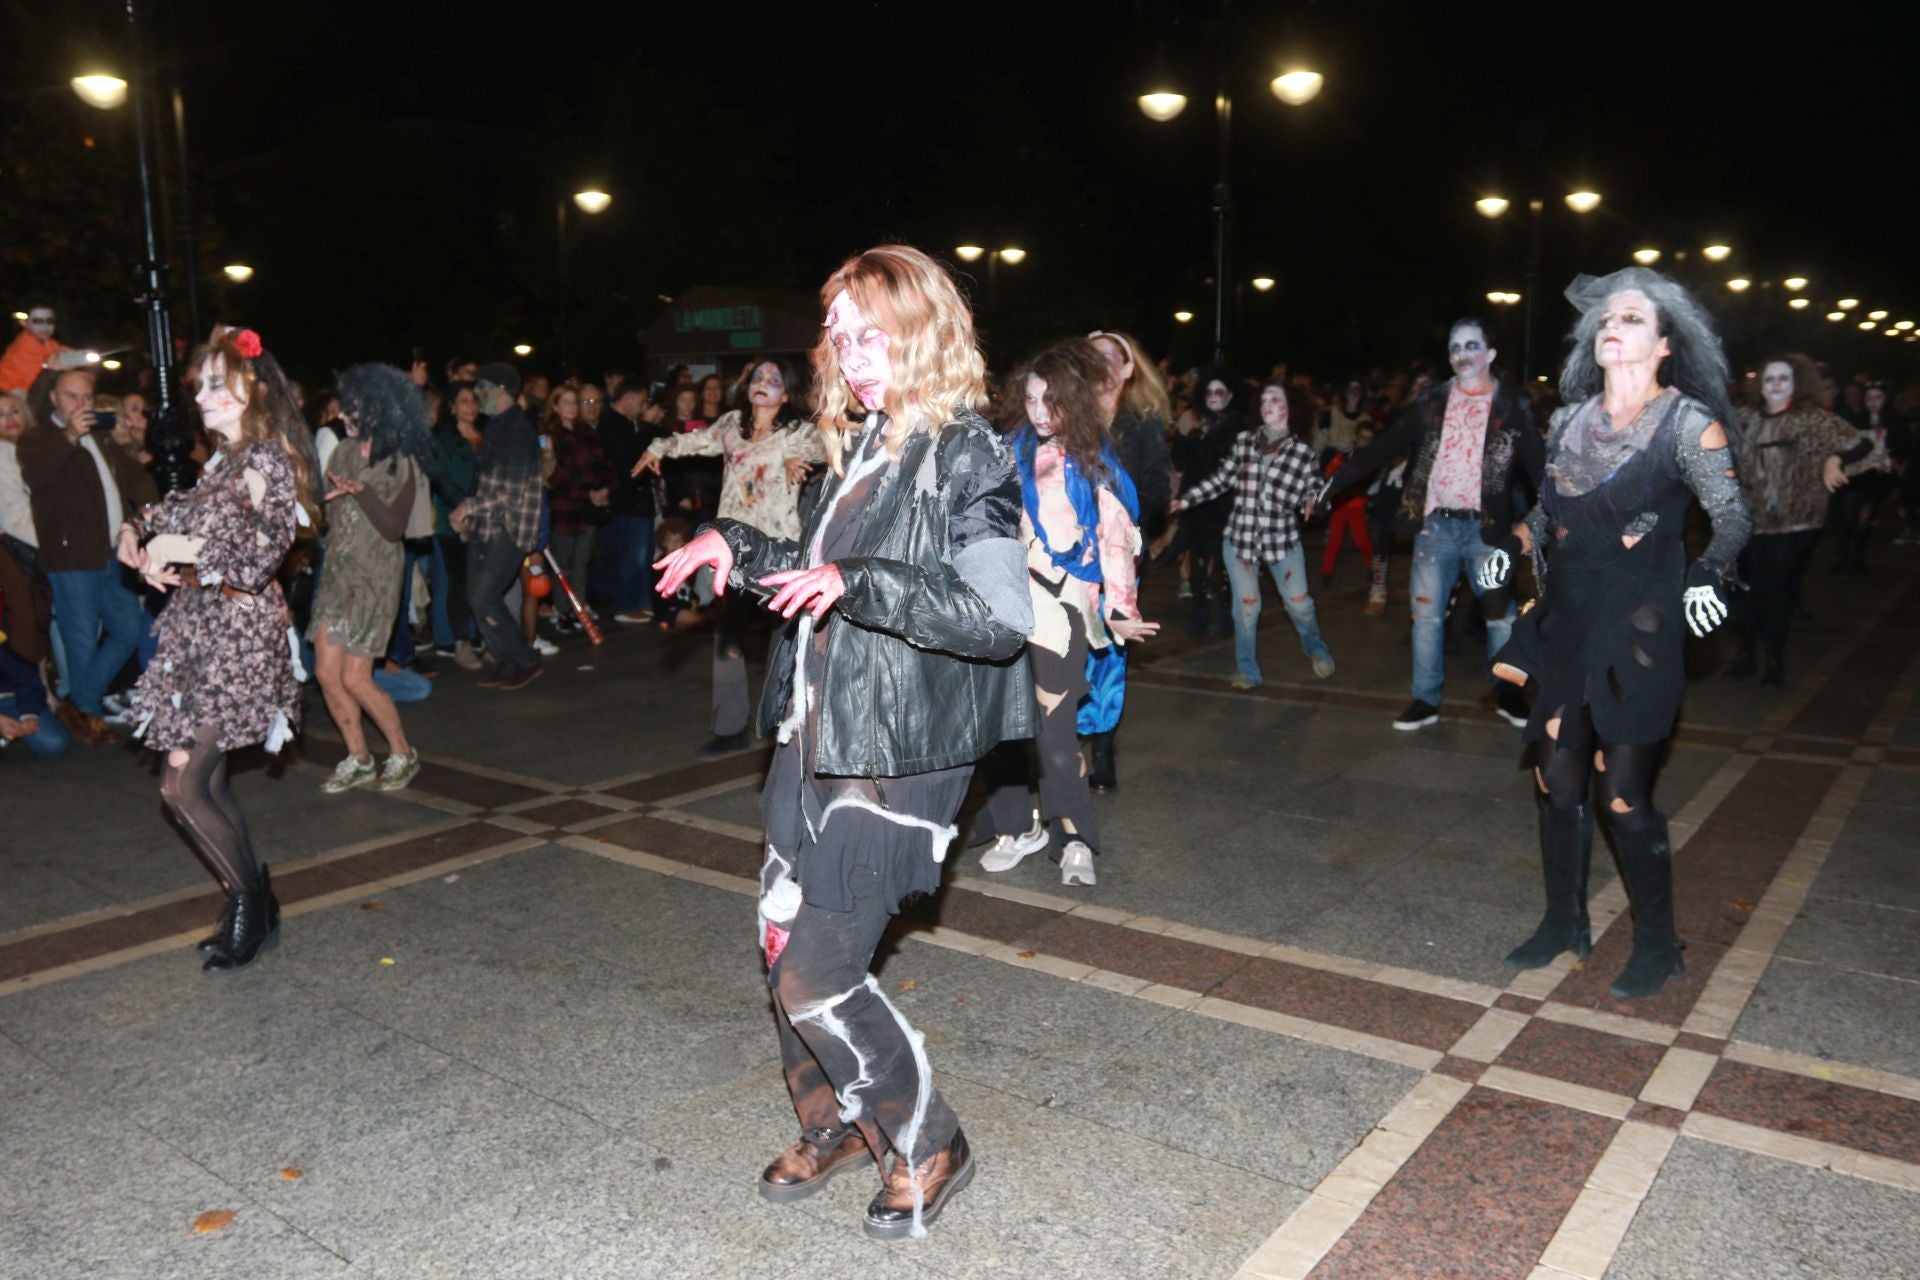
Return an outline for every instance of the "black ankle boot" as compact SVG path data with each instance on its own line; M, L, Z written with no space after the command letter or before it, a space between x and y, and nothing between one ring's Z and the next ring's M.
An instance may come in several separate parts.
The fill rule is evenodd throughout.
M1517 971L1544 967L1565 950L1583 958L1592 952L1591 932L1587 906L1587 884L1593 829L1592 806L1561 807L1537 796L1547 904L1543 919L1532 935L1505 957L1506 966Z
M197 950L204 954L211 954L219 950L232 925L237 906L238 896L234 894L228 894L226 898L214 933L197 944Z
M208 973L231 972L248 966L263 952L277 944L278 905L271 892L263 868L259 887L242 891L235 896L232 922L220 935L220 943L202 967Z
M1088 740L1089 756L1089 787L1096 792L1110 792L1117 787L1114 753L1114 730L1090 735Z
M1613 824L1614 837L1632 910L1634 941L1631 957L1610 989L1612 995L1625 1000L1657 994L1669 978L1684 976L1685 968L1681 953L1686 943L1676 937L1674 924L1671 852L1665 818L1658 818L1651 823Z

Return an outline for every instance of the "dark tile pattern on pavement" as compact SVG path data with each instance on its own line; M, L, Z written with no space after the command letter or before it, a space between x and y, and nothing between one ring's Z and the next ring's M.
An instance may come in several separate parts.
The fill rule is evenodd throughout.
M1920 1101L1838 1083L1721 1059L1694 1104L1694 1110L1920 1165Z

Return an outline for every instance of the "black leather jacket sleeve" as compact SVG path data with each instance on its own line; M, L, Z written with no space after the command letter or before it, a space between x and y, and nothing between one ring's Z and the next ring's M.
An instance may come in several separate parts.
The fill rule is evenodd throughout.
M701 532L711 529L721 534L733 552L734 564L727 583L728 589L742 591L757 599L769 598L773 592L759 584L759 579L774 573L802 567L802 546L798 540L772 538L754 527L733 519L718 519L702 527Z
M1386 430L1369 445L1354 452L1332 478L1318 500L1321 505L1329 504L1335 496L1360 483L1410 449L1418 439L1424 424L1416 402L1399 411Z
M952 557L966 547L989 538L1017 539L1021 507L1019 474L1010 452L982 430L942 444L943 491L947 506L948 558L932 567L881 557L853 557L837 561L846 591L837 606L841 613L863 626L890 633L917 647L975 660L1002 660L1019 653L1027 637L997 620L983 598L953 566Z

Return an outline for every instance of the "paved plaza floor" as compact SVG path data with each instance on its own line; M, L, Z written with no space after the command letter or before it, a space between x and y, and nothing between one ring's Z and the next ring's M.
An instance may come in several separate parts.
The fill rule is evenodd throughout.
M1630 944L1624 897L1605 852L1595 855L1593 957L1515 976L1500 961L1541 911L1534 807L1516 732L1494 717L1472 642L1458 644L1440 725L1412 734L1389 727L1408 695L1403 558L1389 616L1364 618L1357 563L1318 602L1340 670L1317 683L1270 595L1258 690L1231 690L1231 641L1185 637L1166 574L1146 592L1168 629L1138 655L1119 752L1121 788L1097 801L1104 837L1097 887L1064 889L1044 858L993 877L956 849L940 896L907 912L881 953L883 990L915 1025L975 1149L979 1174L924 1240L876 1244L859 1227L874 1179L847 1175L811 1200L777 1207L755 1194L757 1171L794 1136L754 933L761 749L705 762L709 641L628 628L597 649L573 640L526 691L492 693L451 667L405 719L427 763L409 791L324 797L317 786L341 753L316 697L299 755L240 758L236 788L287 910L280 947L241 975L205 978L191 948L218 911L209 880L162 815L151 755L107 748L0 766L0 1276L25 1280L361 1277L1102 1277L1871 1278L1920 1275L1920 671L1920 555L1889 547L1868 576L1813 576L1784 691L1718 677L1728 637L1695 645L1696 680L1657 792L1672 821L1688 977L1642 1003L1607 995Z

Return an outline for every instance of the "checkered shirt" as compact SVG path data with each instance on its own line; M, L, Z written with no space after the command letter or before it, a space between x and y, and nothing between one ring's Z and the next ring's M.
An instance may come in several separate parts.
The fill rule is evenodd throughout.
M1189 508L1216 499L1233 489L1233 508L1227 524L1227 540L1239 557L1261 563L1279 561L1300 542L1297 510L1316 489L1319 470L1316 455L1308 445L1291 434L1269 450L1262 448L1262 431L1257 427L1242 432L1235 440L1229 458L1212 476L1180 494L1183 505Z

